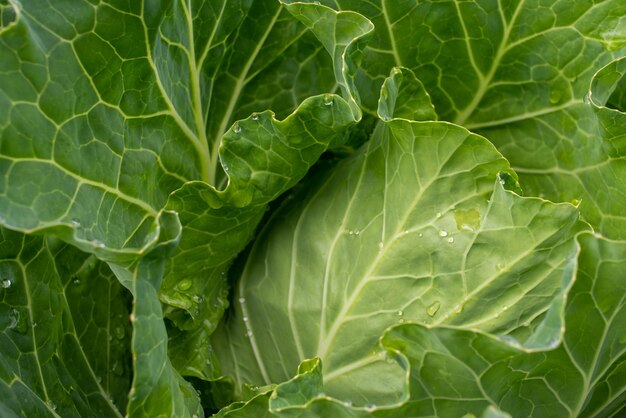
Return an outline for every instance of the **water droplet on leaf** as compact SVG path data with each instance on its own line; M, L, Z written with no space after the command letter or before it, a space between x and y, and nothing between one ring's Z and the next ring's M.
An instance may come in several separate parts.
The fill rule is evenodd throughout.
M71 225L75 228L79 228L81 225L81 223L79 219L75 218L74 217L71 221Z
M255 121L259 120L259 115L257 113L253 113L251 118L253 118L251 119Z
M233 126L233 132L238 134L241 133L242 129L241 126L237 123L236 122Z
M439 234L440 237L444 237L448 236L448 232L444 230L440 230L438 234Z
M123 326L119 325L115 327L113 332L114 332L115 337L120 340L124 338L125 334L125 330Z
M9 315L10 321L8 329L13 329L18 332L22 334L26 333L28 328L27 319L27 315L22 314L17 308L11 308Z
M365 411L370 412L374 412L372 411L376 410L376 405L373 403L369 403L364 406Z
M10 287L12 285L12 281L9 279L3 279L1 283L2 287L6 289Z
M241 297L238 299L239 303L244 304L245 302L245 298L243 297Z
M439 301L436 301L430 305L427 309L427 314L431 317L433 317L439 310L441 305Z
M562 96L562 92L561 91L557 89L553 89L551 92L549 99L549 100L551 104L555 104L559 102Z
M118 376L122 376L124 373L124 369L121 363L116 361L113 365L111 370L114 374Z
M202 303L204 299L203 298L203 297L198 295L194 295L192 298L192 300L196 303Z
M453 237L449 237L448 239L447 237L447 242L450 243L454 243L454 239Z
M403 310L398 310L397 313L398 316L402 316L404 314Z
M472 232L477 231L480 227L481 223L480 214L477 209L470 209L468 210L456 210L454 213L456 223L458 231Z
M19 320L19 312L15 309L11 309L9 316L9 323L7 327L8 329L12 329L16 328L17 325Z
M187 279L184 279L180 281L177 286L180 290L187 290L191 288L192 284L191 280Z
M324 94L323 101L325 106L332 106L334 101L333 95L327 94L325 96Z
M47 400L46 403L47 406L53 411L55 411L57 407L55 403L51 400Z
M99 248L105 248L106 246L103 241L97 240L93 240L92 243L94 247Z

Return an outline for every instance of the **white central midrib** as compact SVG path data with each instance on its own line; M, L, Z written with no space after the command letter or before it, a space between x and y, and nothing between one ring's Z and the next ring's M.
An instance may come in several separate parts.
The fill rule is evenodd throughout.
M200 156L201 156L200 161L201 166L200 170L204 181L209 180L203 177L207 171L206 166L210 160L210 158L203 158L204 154L208 152L208 144L205 139L204 144L196 132L195 134L192 130L182 118L178 112L167 92L162 82L156 65L152 57L149 46L149 42L148 29L143 20L142 21L146 43L146 58L154 72L156 84L160 91L161 95L169 110L169 114L174 120L188 138ZM144 9L145 5L142 2L142 16L144 13Z
M482 77L478 68L476 68L480 83L477 91L472 100L464 110L457 115L453 122L458 125L463 125L467 119L471 116L478 106L486 93L503 57L508 50L507 45L511 32L525 1L520 0L508 25L503 21L504 29L502 39L488 73L485 77ZM460 21L464 21L457 6ZM471 57L472 53L468 43L468 53ZM465 28L463 23L464 31Z
M598 372L597 368L600 355L604 352L601 348L605 345L605 342L608 331L620 310L616 308L612 315L608 321L602 316L606 325L599 340L602 343L597 346L594 354L589 374L585 373L572 354L566 342L564 340L563 345L572 362L582 375L585 389L583 393L588 393L590 388L594 387L612 364L611 363L606 367ZM573 417L577 416L582 409L586 400L586 397L581 396L573 412ZM626 348L615 355L614 354L613 359L619 358L621 356L626 352ZM590 375L597 371L596 378L592 380ZM622 298L620 305L624 305L624 298Z
M213 185L211 176L212 168L210 165L211 158L206 133L206 126L203 117L203 111L201 99L200 76L201 68L198 68L196 60L195 41L193 37L194 28L193 21L187 2L182 2L183 8L187 22L189 50L187 52L190 74L192 105L192 109L199 145L198 150L200 154L201 168L201 178Z
M399 236L404 226L413 210L422 197L424 193L439 177L440 172L438 171L427 183L423 185L407 209L403 217L397 224L398 225L387 243L383 243L383 249L380 250L364 275L362 279L351 294L349 299L343 305L341 310L335 319L331 328L325 336L324 341L320 341L317 355L324 361L340 328L343 324L346 316L365 287L370 281L371 276L380 261L386 254L388 250ZM439 163L439 169L443 167L448 160ZM456 151L450 154L449 159L455 154Z
M323 348L323 344L326 340L326 314L327 308L328 290L330 279L330 267L333 259L335 246L338 244L339 238L343 235L345 223L349 215L354 202L356 194L354 194L351 198L345 211L340 227L337 231L329 249L324 273L322 304L320 315L320 329L318 342L317 353L322 353L323 351L325 356L326 348ZM361 184L367 165L367 161L364 161L362 165L357 184ZM323 355L319 354L322 359L325 357Z
M390 44L392 51L391 51L394 58L395 65L400 66L402 65L400 56L399 56L395 40L395 36L393 32L392 25L391 21L389 19L386 4L386 0L382 0L381 4L383 13L382 13L384 18L390 40Z
M278 7L277 11L269 23L265 31L259 40L255 48L249 57L236 81L235 87L232 93L226 110L214 141L211 153L211 162L212 172L210 175L211 185L215 182L217 171L217 167L219 155L219 149L221 141L229 122L242 90L245 85L245 81L248 74L259 53L272 30L278 18L282 11L282 7Z

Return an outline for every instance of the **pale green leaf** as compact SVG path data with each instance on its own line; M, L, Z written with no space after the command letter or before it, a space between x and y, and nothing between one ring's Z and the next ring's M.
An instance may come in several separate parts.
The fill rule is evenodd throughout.
M626 71L626 58L612 62L598 72L587 95L586 103L574 103L548 113L526 118L500 126L495 126L478 130L495 144L509 160L518 174L526 192L557 201L570 201L579 206L582 216L599 232L609 237L620 239L626 238L626 142L626 114L604 106L611 96Z
M387 1L325 0L322 4L341 10L359 12L372 21L375 29L365 49L361 67L356 72L354 85L365 109L374 112L377 88L393 66L404 66L413 70L432 97L435 108L441 119L453 121L479 133L494 143L519 174L522 188L529 194L554 200L578 203L584 218L597 230L607 236L620 239L626 237L626 227L622 208L626 205L623 183L625 177L622 138L626 131L623 115L590 105L585 99L594 99L588 88L596 72L605 67L614 67L612 74L592 87L592 93L603 83L614 83L599 102L623 111L623 81L619 81L624 70L611 61L626 54L626 3L618 0L569 2L561 0L459 1Z
M236 383L265 384L285 381L303 358L319 357L323 363L325 392L339 399L349 399L356 405L391 405L402 400L402 369L384 361L384 353L372 351L378 338L389 325L409 320L432 325L449 324L516 336L531 347L556 346L561 336L563 297L572 280L571 257L574 233L578 227L576 210L571 204L554 204L540 199L522 198L503 188L509 165L488 141L452 124L436 122L414 122L398 119L380 124L367 145L329 173L318 177L303 194L284 205L258 238L237 283L234 308L213 340L225 374L234 378Z
M395 327L383 337L383 345L403 351L410 361L412 377L411 402L394 412L394 417L458 416L466 411L477 413L488 403L494 403L513 416L535 417L617 417L625 413L626 397L626 342L625 335L626 280L626 246L624 242L602 239L585 233L579 238L580 250L577 279L569 296L565 313L565 332L563 342L556 350L544 352L529 352L509 345L491 336L474 331L445 328L429 328L414 324Z

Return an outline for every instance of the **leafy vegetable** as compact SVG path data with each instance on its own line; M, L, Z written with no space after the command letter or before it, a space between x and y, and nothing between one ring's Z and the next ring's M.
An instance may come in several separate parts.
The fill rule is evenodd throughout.
M622 1L504 0L385 1L322 0L28 1L0 1L0 416L258 417L618 416L626 410L624 286L626 223L626 4Z

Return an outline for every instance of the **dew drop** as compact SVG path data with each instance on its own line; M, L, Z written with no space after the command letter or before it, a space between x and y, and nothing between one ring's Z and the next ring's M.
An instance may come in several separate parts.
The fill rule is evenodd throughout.
M398 316L403 316L404 314L403 310L399 310L396 312Z
M382 241L378 243L378 248L382 250L384 246L384 244Z
M354 231L350 230L349 232L348 230L348 234L351 236L354 235Z
M241 126L237 123L236 122L233 126L233 132L238 134L241 133L242 129Z
M436 214L436 218L438 219L442 217L442 213L441 212L437 212Z
M316 397L321 398L325 397L327 395L323 392L321 392L317 394Z
M557 89L553 89L551 92L549 99L549 100L551 104L555 104L559 102L562 97L562 93L561 91Z
M506 266L504 263L499 263L496 265L496 269L501 272L501 271L505 270Z
M203 302L203 297L199 295L194 295L192 298L193 301L198 304Z
M116 361L113 365L111 370L114 374L118 376L122 376L124 373L124 369L121 363L120 363Z
M3 279L1 283L2 287L6 289L10 287L12 285L12 281L9 279Z
M325 94L327 95L324 95L323 100L325 106L332 106L334 102L333 96L329 94Z
M22 334L26 333L28 326L26 318L17 308L11 308L9 315L10 321L8 329L14 329L18 332Z
M253 118L251 119L255 121L259 120L259 115L257 113L253 113L251 118Z
M359 230L355 230L357 231L354 231L354 233L356 236L360 235L361 232Z
M428 307L426 311L429 316L432 317L439 311L441 305L439 301L436 301L429 306Z
M74 285L80 285L81 282L80 279L76 278L72 281Z
M364 406L365 411L368 412L374 412L372 411L376 410L376 405L373 403L369 403Z
M244 322L248 322L249 320L250 319L246 316L245 316L242 318Z
M244 297L241 297L238 299L239 303L244 304L246 300L245 299Z
M447 237L447 242L450 243L454 243L454 239L453 237L449 237L448 239Z
M81 225L81 223L79 219L75 218L73 218L70 223L75 228L79 228Z
M440 230L438 233L438 234L440 237L444 237L448 236L448 232L444 230Z
M421 237L419 238L423 237L423 233L418 233L418 237Z
M184 279L180 281L177 286L179 290L187 290L191 288L192 284L191 280L187 279Z
M97 240L93 240L92 243L94 247L99 248L105 248L106 246L103 241Z
M345 400L344 402L343 400L343 405L347 407L352 407L353 403L351 400Z
M9 317L9 323L7 328L10 329L15 329L18 324L20 316L18 311L17 310L13 308L10 312Z
M250 338L253 336L253 332L250 330L248 330L246 334L247 337Z
M50 410L55 411L57 408L56 404L51 400L47 400L46 403Z
M120 340L124 338L125 334L125 331L123 326L118 325L118 326L115 327L113 331L116 338Z

